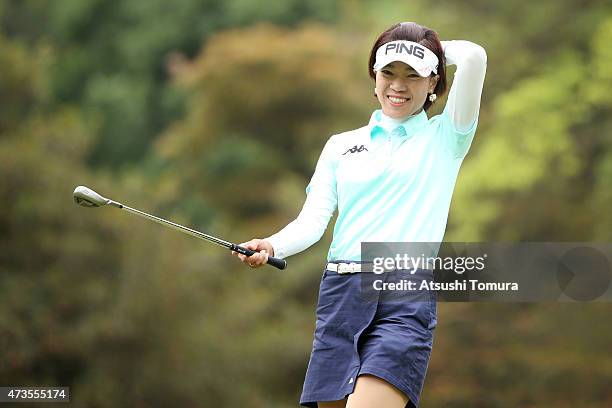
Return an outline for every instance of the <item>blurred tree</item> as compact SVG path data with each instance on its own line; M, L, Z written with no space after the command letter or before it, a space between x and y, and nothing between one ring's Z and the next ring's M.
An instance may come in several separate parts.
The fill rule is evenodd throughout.
M149 146L159 131L182 111L182 97L166 86L165 59L170 52L179 51L188 55L194 55L208 36L223 28L260 21L268 21L282 25L293 25L305 18L322 21L332 21L336 14L336 3L321 1L306 3L295 0L280 2L270 2L263 8L259 2L247 0L228 2L217 0L179 0L169 3L163 0L132 1L114 0L71 0L35 1L5 0L1 23L2 29L10 38L24 39L30 43L42 41L51 43L59 55L51 71L52 96L59 103L69 102L79 104L88 117L101 121L89 159L94 166L115 169L120 165L129 165L139 161L147 154Z
M575 241L604 240L610 239L610 229L604 230L601 225L611 226L612 218L602 201L602 185L609 186L610 176L606 168L610 149L610 116L612 105L609 96L601 90L612 86L610 72L612 65L609 54L601 44L608 44L612 39L609 19L592 35L592 46L580 54L564 49L536 74L519 80L513 89L498 97L493 103L493 117L490 128L480 142L478 153L467 161L460 177L460 187L454 197L463 204L454 208L454 219L470 221L453 224L453 236L471 240L481 239Z
M331 134L367 121L369 112L362 102L371 99L370 86L364 77L355 73L350 39L318 26L307 26L292 31L261 24L254 28L229 31L212 38L202 53L192 62L177 66L176 82L189 91L186 119L171 126L158 144L159 153L164 157L176 183L184 189L178 195L182 200L197 200L201 203L193 207L211 208L227 217L244 221L259 219L260 225L270 229L266 217L278 214L279 206L287 204L278 198L284 194L283 188L290 189L295 200L284 213L294 217L304 197L305 182L310 176L322 147Z
M93 320L108 301L111 292L112 274L116 267L119 253L117 245L105 243L115 232L114 226L85 220L80 214L73 215L70 194L77 181L90 178L82 162L91 141L91 132L81 120L77 111L68 107L48 107L45 71L49 58L48 50L31 50L0 36L1 73L0 92L3 101L0 105L0 172L3 178L0 189L0 297L2 304L0 311L0 382L4 384L70 384L84 372L87 363L86 346L77 334Z
M106 406L241 406L246 400L263 407L294 392L290 387L286 392L266 396L256 386L264 383L270 389L282 381L286 372L269 371L262 356L287 355L277 366L302 364L305 357L299 353L309 336L296 323L279 325L279 321L290 322L296 307L289 301L280 309L274 289L288 293L295 284L291 279L272 280L263 273L248 280L225 273L231 255L161 228L130 217L76 208L70 197L73 186L93 180L101 193L111 192L139 208L154 207L158 196L149 195L142 177L135 172L120 178L99 172L95 176L85 167L85 158L92 139L90 130L73 107L47 105L45 68L54 56L47 50L29 50L0 36L0 54L3 59L0 94L18 104L18 109L6 103L0 104L0 175L0 249L0 383L7 385L63 385L72 387L72 404L77 407ZM275 348L287 338L293 338L299 359L292 349L280 354ZM240 388L223 380L229 378L239 382Z

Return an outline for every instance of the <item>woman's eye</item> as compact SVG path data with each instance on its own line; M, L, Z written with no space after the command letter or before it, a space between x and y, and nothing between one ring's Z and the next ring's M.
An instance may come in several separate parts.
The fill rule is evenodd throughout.
M382 71L383 75L388 76L392 75L392 72L388 70L382 70L381 73Z

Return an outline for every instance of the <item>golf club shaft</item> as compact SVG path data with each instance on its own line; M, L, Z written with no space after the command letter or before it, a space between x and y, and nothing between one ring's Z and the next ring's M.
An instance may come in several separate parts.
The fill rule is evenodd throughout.
M181 225L161 218L155 216L119 203L117 203L118 207L129 212L143 217L158 223L180 231L198 238L207 240L224 247L230 248L232 244L231 243L206 234ZM113 204L114 202L109 204Z
M257 252L240 246L235 244L215 237L192 229L181 225L141 211L111 200L107 204L127 211L131 213L145 218L195 237L206 240L231 250L247 256L251 256ZM279 269L284 269L286 266L286 261L282 259L276 258L269 256L267 263Z

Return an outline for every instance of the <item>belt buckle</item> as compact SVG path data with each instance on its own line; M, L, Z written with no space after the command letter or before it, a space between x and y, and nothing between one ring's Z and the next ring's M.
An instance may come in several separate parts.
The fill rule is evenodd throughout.
M350 263L342 263L338 264L338 269L337 273L340 274L354 273L358 270L356 270L359 266L359 264L352 262Z

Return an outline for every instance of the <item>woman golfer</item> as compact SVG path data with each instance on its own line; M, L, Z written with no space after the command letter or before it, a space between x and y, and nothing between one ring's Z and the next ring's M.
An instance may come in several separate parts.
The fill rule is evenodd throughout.
M435 296L430 292L418 302L373 300L362 297L362 286L367 276L390 281L392 273L377 275L367 272L361 257L361 242L442 242L452 195L459 168L475 134L486 67L486 53L482 47L467 41L440 41L436 32L415 23L408 22L394 25L380 35L373 45L369 60L369 74L375 81L374 92L382 109L374 111L367 126L333 136L327 141L306 191L307 197L299 216L279 232L265 239L254 239L241 245L259 252L249 257L237 254L242 261L255 268L267 263L268 254L283 258L302 251L320 239L334 211L339 211L320 287L314 341L300 402L306 407L399 408L418 406L432 346L433 334L437 322ZM429 118L426 112L447 89L445 64L457 65L454 81L442 114Z

